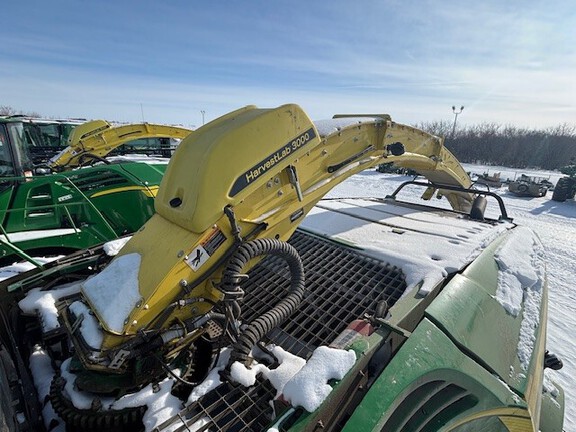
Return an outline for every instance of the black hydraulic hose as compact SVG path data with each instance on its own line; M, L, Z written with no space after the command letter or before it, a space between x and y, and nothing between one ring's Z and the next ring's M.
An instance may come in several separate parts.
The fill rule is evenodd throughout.
M227 368L228 370L235 361L246 363L251 350L259 340L275 327L283 323L299 306L303 297L305 289L304 267L301 259L295 248L286 242L274 239L257 239L242 244L232 256L223 273L221 288L226 298L227 294L235 300L242 292L239 285L246 278L241 271L249 261L259 256L268 255L277 256L285 260L288 265L291 276L291 284L288 294L271 309L259 317L253 320L239 336L237 341L233 344L231 356Z

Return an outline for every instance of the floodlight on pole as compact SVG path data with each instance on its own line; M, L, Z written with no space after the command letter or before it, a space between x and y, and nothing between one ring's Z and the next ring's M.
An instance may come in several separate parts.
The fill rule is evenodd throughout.
M453 126L452 135L451 135L453 139L455 133L456 125L458 115L461 114L464 108L463 104L458 112L457 110L456 112L456 107L452 105L452 109L455 116Z

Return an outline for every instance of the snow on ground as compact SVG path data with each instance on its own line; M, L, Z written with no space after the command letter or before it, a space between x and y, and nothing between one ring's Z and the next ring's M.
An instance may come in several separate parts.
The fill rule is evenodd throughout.
M523 174L529 176L545 178L555 184L559 178L563 176L559 171L554 171L530 169L518 169L499 166L492 166L469 164L462 164L464 167L471 175L476 174L478 175L485 174L493 175L499 173L502 181L510 180L512 181L517 179Z

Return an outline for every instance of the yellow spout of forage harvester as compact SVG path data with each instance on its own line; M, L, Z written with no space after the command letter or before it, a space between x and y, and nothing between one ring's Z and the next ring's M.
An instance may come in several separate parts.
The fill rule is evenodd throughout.
M102 350L113 348L142 329L153 327L166 327L178 320L205 313L223 296L218 286L224 264L236 242L261 238L288 239L311 208L331 189L352 175L382 163L392 162L413 168L438 184L469 187L471 183L468 176L450 152L443 147L442 139L411 127L393 123L388 115L341 116L317 127L298 105L286 105L273 109L261 109L249 106L230 113L205 125L183 140L173 156L162 182L155 204L156 213L124 247L116 260L134 254L139 255L138 282L139 299L123 318L121 328L110 325L97 305L87 297L105 332ZM473 198L472 193L443 190L455 210L468 211ZM194 308L166 308L181 298L197 298Z
M70 169L82 165L85 160L91 161L103 158L119 146L131 141L144 138L173 138L182 139L188 136L193 130L174 126L146 123L113 126L104 120L93 120L75 127L68 139L68 147L49 160L50 167L57 170Z

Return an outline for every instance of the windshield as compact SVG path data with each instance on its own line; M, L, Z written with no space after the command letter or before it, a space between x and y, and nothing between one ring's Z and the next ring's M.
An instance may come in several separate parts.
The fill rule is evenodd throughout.
M25 124L25 128L34 129L36 135L35 139L38 141L38 145L44 146L58 150L67 146L67 140L72 131L76 126L76 124L60 123L44 123L32 121L31 123Z
M0 177L2 177L14 175L13 161L10 149L8 138L4 129L0 124Z
M42 164L46 162L52 157L67 146L67 140L70 134L77 125L72 123L46 122L39 122L31 121L23 124L24 128L24 137L29 155L34 165Z
M62 145L61 140L62 135L60 131L60 128L58 124L40 124L36 125L39 129L44 142L43 144L53 147L59 147Z
M25 131L22 123L8 123L7 126L9 136L12 143L12 157L19 161L21 166L22 171L32 170L32 161L30 157L28 146L26 144L25 135ZM12 174L14 173L13 168L14 164L11 158Z

